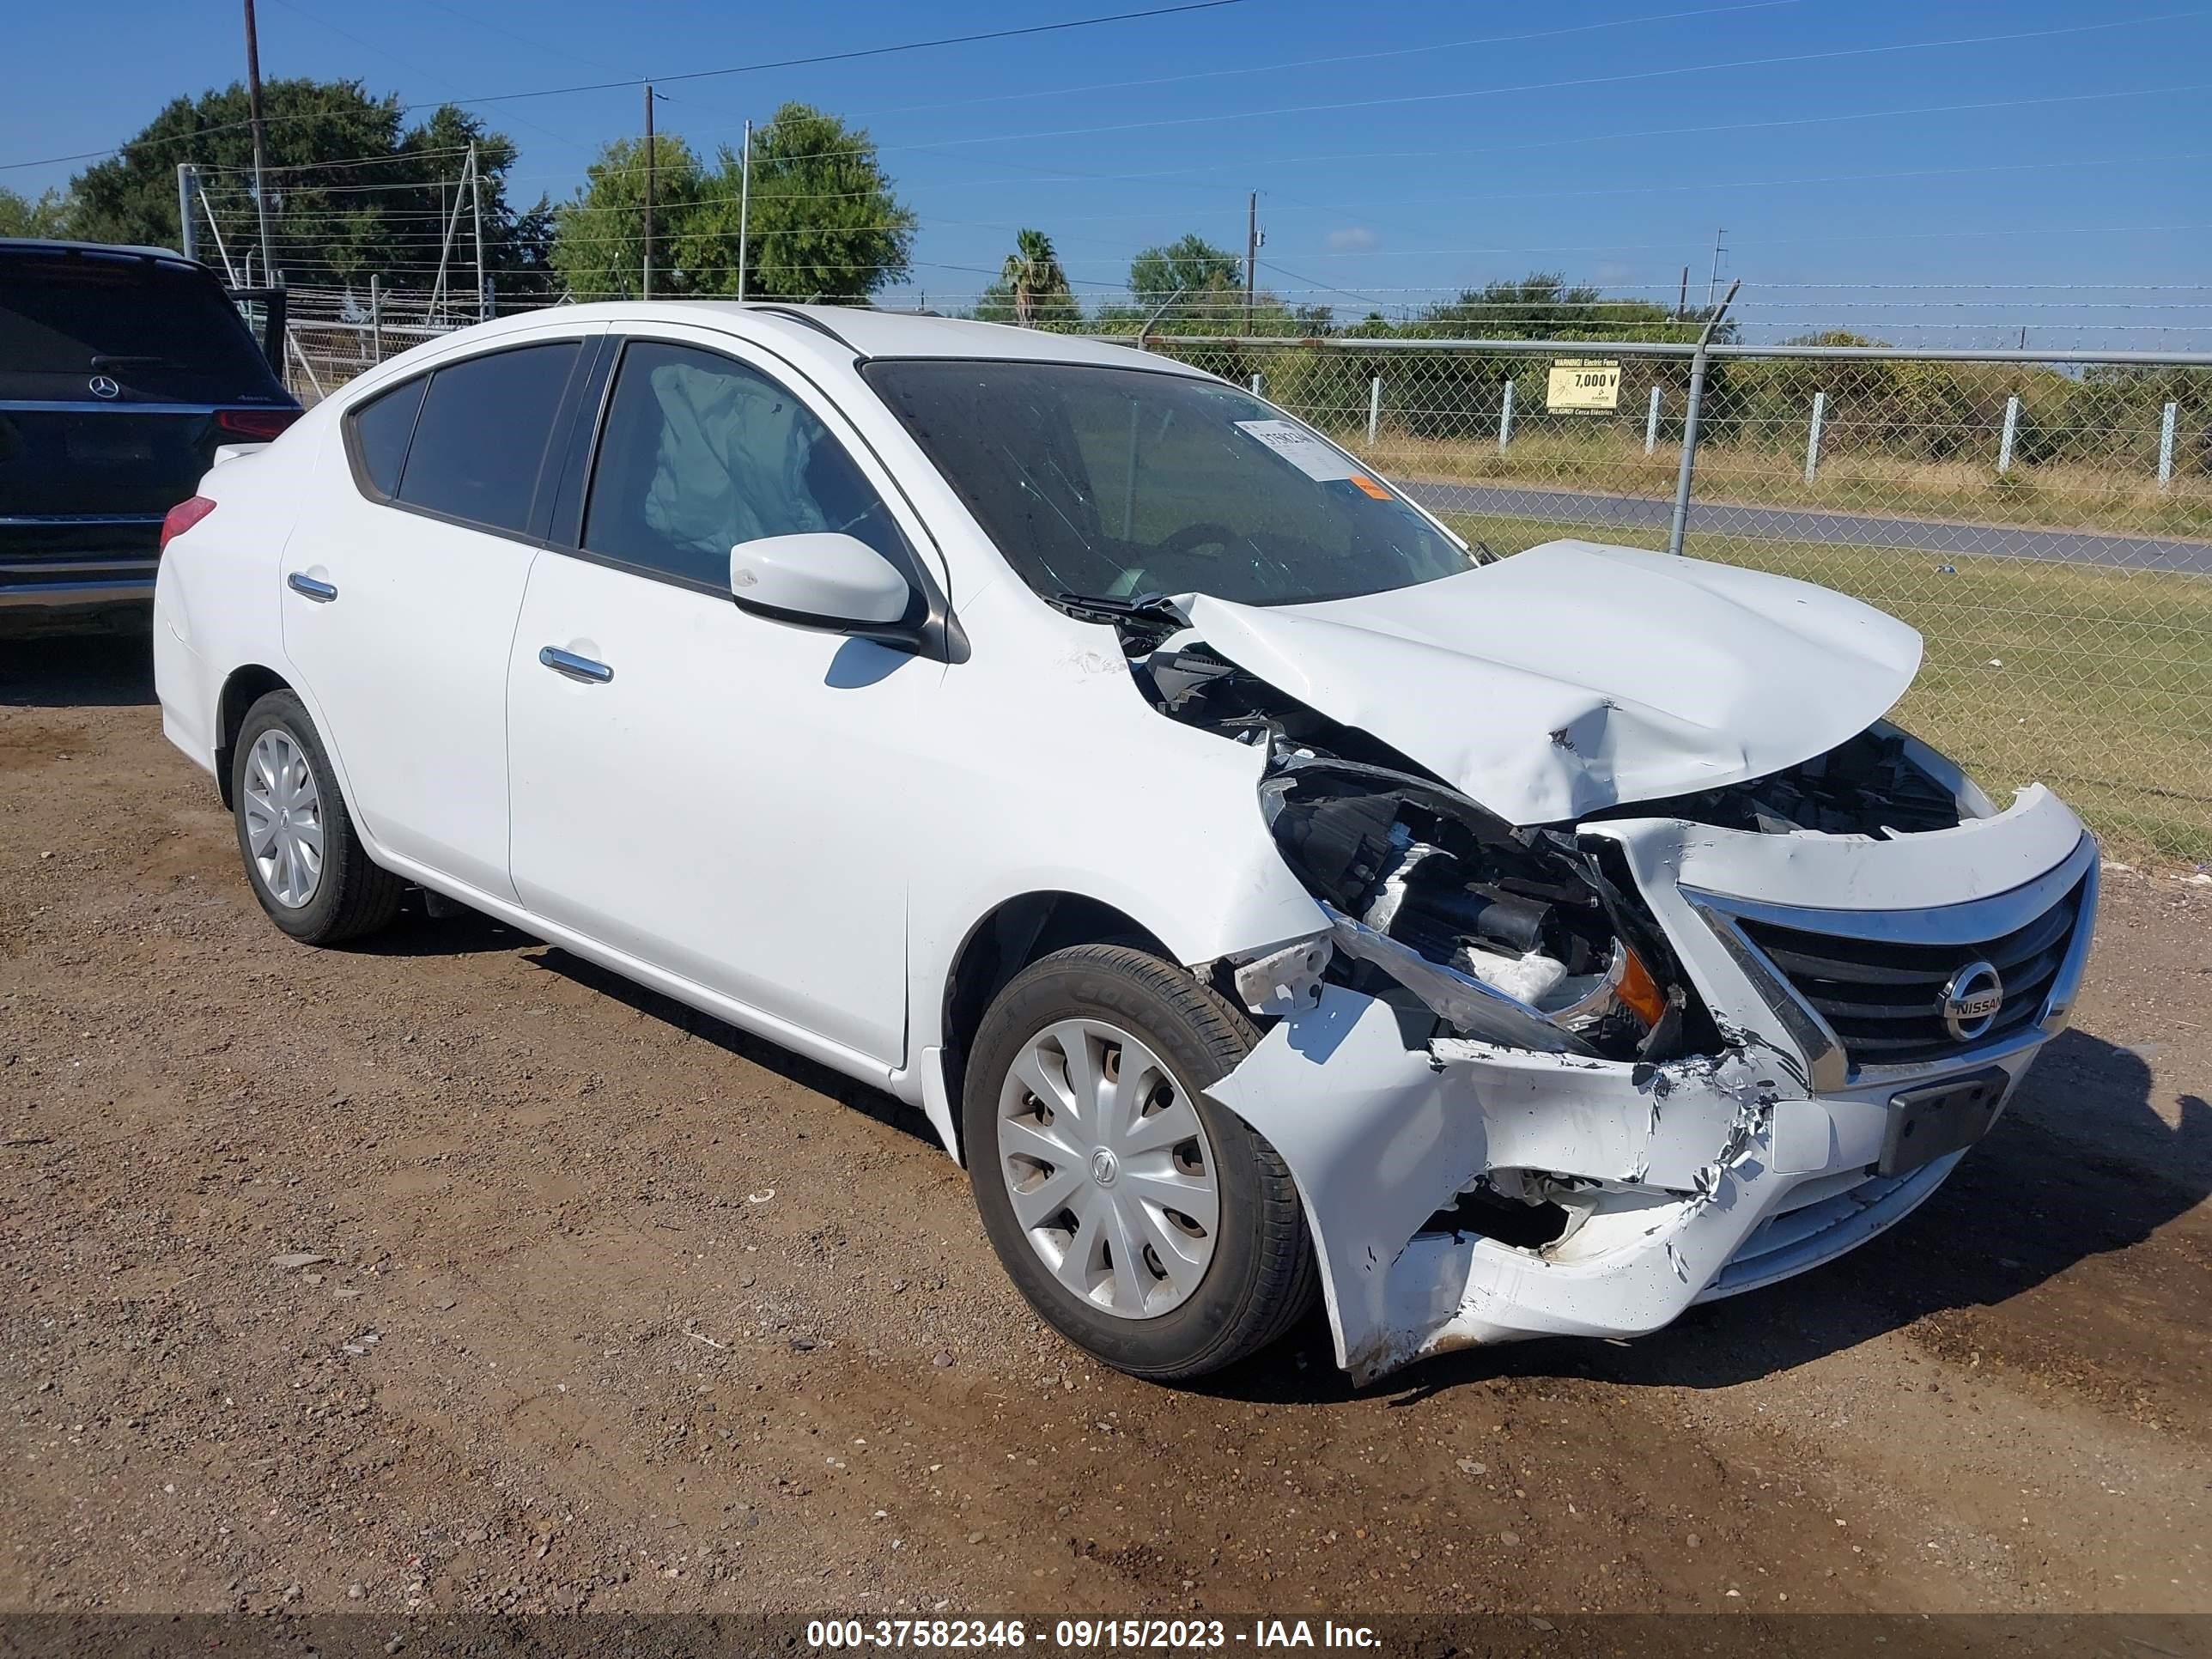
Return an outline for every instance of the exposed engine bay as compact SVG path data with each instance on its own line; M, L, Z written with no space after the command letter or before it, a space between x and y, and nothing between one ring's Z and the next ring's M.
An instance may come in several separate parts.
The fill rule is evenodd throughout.
M1892 1155L1908 1107L2008 1088L2069 1013L2088 939L2080 929L2021 1035L1866 1071L1818 1011L1829 962L1950 965L2040 917L2062 888L2094 880L2094 848L2069 811L2038 786L2000 809L1958 767L1884 720L1918 663L1917 635L1849 600L1813 608L1791 584L1578 544L1557 544L1418 590L1292 607L1235 605L1201 596L1060 599L1069 613L1115 628L1133 688L1164 718L1255 750L1257 802L1274 851L1316 906L1320 926L1285 943L1186 963L1255 1016L1257 1046L1206 1094L1267 1139L1295 1177L1321 1262L1340 1361L1358 1378L1465 1343L1656 1329L1692 1304L1802 1273L1896 1223L1936 1189L1960 1152ZM1636 595L1680 624L1663 662L1637 643ZM1815 945L1778 963L1758 943L1769 924ZM1567 636L1582 642L1571 665L1540 646Z
M1296 982L1327 979L1398 1007L1409 1038L1456 1035L1541 1052L1656 1062L1726 1046L1620 863L1616 843L1568 825L1512 826L1404 757L1306 707L1199 643L1170 647L1141 625L1125 630L1139 683L1164 714L1270 750L1261 805L1287 863L1324 907L1334 926L1330 961L1253 964L1252 983L1274 976L1284 1007L1294 1006ZM1956 826L1962 805L1952 788L1917 763L1911 738L1881 725L1786 771L1695 795L1620 806L1589 819L1666 817L1746 831L1885 836Z
M1723 789L1613 809L1601 817L1673 817L1723 828L1771 834L1811 831L1825 834L1883 836L1954 828L1961 821L1960 802L1952 787L1936 778L1914 757L1911 739L1881 723L1795 767Z

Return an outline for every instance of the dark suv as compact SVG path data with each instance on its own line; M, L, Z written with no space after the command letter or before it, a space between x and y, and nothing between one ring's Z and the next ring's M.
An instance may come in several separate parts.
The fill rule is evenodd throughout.
M221 445L267 441L301 414L216 276L205 267L161 249L0 239L0 609L29 606L84 609L152 598L163 514L191 495Z

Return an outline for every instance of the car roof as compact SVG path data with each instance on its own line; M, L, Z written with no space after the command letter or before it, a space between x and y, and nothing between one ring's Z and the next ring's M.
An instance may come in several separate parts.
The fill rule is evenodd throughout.
M866 357L922 357L1121 363L1134 359L1161 366L1158 359L1147 359L1128 346L1106 343L1079 335L914 313L901 313L848 307L751 304L731 308L786 317L804 325L825 331Z
M157 259L196 269L209 269L197 261L191 260L177 251L154 246L107 244L80 240L13 237L0 237L0 252L85 253L131 256Z
M1072 334L916 313L848 307L756 301L672 300L599 302L516 313L483 327L489 331L562 318L629 325L651 321L690 324L775 344L786 353L817 357L1022 361L1142 368L1206 378L1201 372L1168 357Z

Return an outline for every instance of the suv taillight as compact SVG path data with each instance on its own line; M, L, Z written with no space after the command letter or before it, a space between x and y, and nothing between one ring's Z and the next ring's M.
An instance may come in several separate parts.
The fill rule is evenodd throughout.
M285 409L228 409L216 411L216 422L218 432L251 441L264 441L275 439L301 416L301 410Z
M173 507L165 515L159 535L157 551L164 551L173 538L194 526L216 509L217 503L210 499L196 495Z

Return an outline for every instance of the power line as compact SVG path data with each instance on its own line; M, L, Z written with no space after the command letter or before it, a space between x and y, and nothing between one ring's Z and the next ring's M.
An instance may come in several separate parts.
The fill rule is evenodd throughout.
M1568 148L1590 143L1655 137L1700 136L1948 113L1969 113L2202 91L2212 82L2006 100L1993 100L1751 121L1594 133L1525 143L1444 149L1336 152L1260 158L1267 163L1290 165L1344 161L1464 158ZM1112 175L1115 182L1162 179L1196 173L1248 170L1256 163L1249 157ZM945 147L1067 135L1031 132L901 144L871 144L866 148L879 155L937 150ZM1423 96L1472 98L1493 93L1559 89L1589 83L1562 82ZM1182 124L1188 120L1240 119L1299 111L1260 111L1221 117L1175 118L1105 131ZM784 160L809 160L861 153L862 146L794 154ZM1850 49L1852 52L1901 51L1971 42L1946 41ZM1742 61L1645 72L1649 75L1674 75L1742 66ZM1042 173L1040 182L1100 179L1105 175L1074 172ZM627 167L601 169L607 177L638 169ZM2119 27L2117 23L2085 26L2090 28ZM989 165L1018 165L993 159Z
M1887 240L1916 240L1984 236L2045 236L2172 234L2212 230L2212 222L2059 227L2027 226L1908 233L1884 231ZM1674 242L1610 243L1348 251L1316 256L1337 258L1397 257L1486 255L1504 253L1602 252L1653 250L1679 246ZM1863 240L1867 232L1855 228L1818 236L1761 239L1761 246L1818 245L1840 240Z
M1449 40L1422 46L1343 53L1261 64L1193 71L1178 75L1001 94L987 97L858 112L851 118L856 119L997 103L1173 85L1195 81L1348 64L1493 45L1514 44L1657 22L1664 22L1729 13L1767 9L1802 3L1802 0L1740 0L1739 3L1716 5L1514 33Z
M2067 36L2205 15L2209 8L2050 28L1762 57L1546 82L1170 118L1146 121L933 141L899 148L928 149L972 144L1089 136L1145 130L1455 100L1530 92L1565 90L1742 69L1771 68L1781 65Z
M1241 3L1243 0L1185 0L1185 3L1115 14L777 60L719 69L645 77L659 84L720 77L772 70L806 66L1064 31L1213 9ZM457 101L483 103L627 88L637 83L632 79L494 95Z
M685 82L1031 36L1206 10L1243 3L1244 0L1186 0L1182 3L1131 11L708 70L644 77L659 82ZM634 88L641 76L619 80L399 105L399 114L448 104L460 106ZM176 137L129 142L110 149L1 164L1 171L102 158L130 149L185 141L217 132L244 129L249 122L211 124ZM286 121L323 119L323 112L273 118Z

